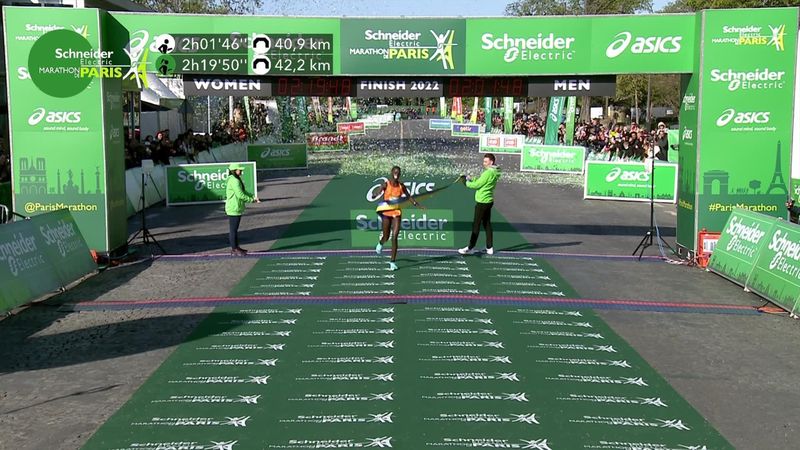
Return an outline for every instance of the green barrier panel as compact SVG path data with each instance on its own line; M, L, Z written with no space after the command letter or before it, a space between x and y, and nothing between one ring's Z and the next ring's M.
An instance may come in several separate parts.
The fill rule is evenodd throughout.
M226 187L229 163L217 163L215 164L198 164L171 166L166 166L167 190L166 196L167 206L224 202L226 198ZM245 168L242 175L242 180L245 186L245 190L253 194L257 192L255 171L257 166L252 162L244 162Z
M60 210L35 216L28 220L22 220L0 226L0 306L0 312L7 311L67 285L96 269L88 248L69 210Z
M248 157L248 161L255 162L256 168L260 170L279 169L304 169L308 167L307 158L307 148L306 144L270 144L248 145L247 149Z
M586 166L584 186L584 199L601 199L635 201L649 201L651 194L651 174L647 173L644 163L609 162L597 161L587 161ZM676 198L677 182L678 176L677 165L666 163L655 163L654 202L674 203Z
M680 130L668 130L668 147L669 145L668 158L669 162L674 163L678 163L679 159L680 141Z
M749 278L763 248L766 244L777 219L740 208L736 208L731 215L722 232L710 259L708 269L743 286L747 286Z
M537 308L424 305L323 304L319 305L217 308L132 397L87 443L83 450L198 449L356 449L389 448L405 450L442 449L701 449L725 450L734 448L617 334L592 311Z
M520 171L541 172L570 173L582 174L584 169L584 162L586 155L586 148L577 146L558 146L536 145L525 145L522 154L520 165Z
M479 152L484 153L520 154L522 153L525 137L521 135L487 134L480 134Z
M793 314L797 314L800 303L800 226L778 219L771 219L775 221L772 230L763 238L764 242L753 269L747 288L775 303Z
M4 205L10 210L12 210L12 197L11 182L5 182L0 184L0 205Z

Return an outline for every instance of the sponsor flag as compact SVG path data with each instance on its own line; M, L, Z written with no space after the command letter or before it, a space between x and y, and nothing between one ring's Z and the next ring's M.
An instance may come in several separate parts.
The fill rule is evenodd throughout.
M329 123L333 123L333 101L332 97L328 97L328 121Z
M558 97L551 97L550 101L550 105L547 117L547 121L545 131L545 139L544 141L545 145L558 145L558 129L561 122L561 117L562 111L565 101L565 97L560 96Z
M309 127L308 124L308 113L306 105L306 97L297 97L298 117L298 126L302 132L307 132ZM248 117L249 119L249 112Z
M474 99L474 103L470 119L471 124L472 123L477 123L478 107L479 101L479 97L475 97Z
M513 130L513 97L504 97L504 130L505 134L511 134Z
M573 145L574 137L574 133L576 110L576 96L571 96L567 98L566 115L565 143L565 145L569 146Z
M492 131L493 103L493 97L485 97L484 101L485 121L485 129L488 134Z
M445 118L446 118L447 114L446 113L446 101L445 97L440 97L440 108L439 106L440 112L440 117Z
M312 107L315 114L315 118L317 123L320 124L322 120L321 109L320 100L319 102L319 97L312 97Z

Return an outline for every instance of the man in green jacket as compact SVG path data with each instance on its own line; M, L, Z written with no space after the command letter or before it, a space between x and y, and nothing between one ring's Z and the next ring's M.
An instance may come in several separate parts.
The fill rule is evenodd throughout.
M493 244L493 232L491 224L491 211L494 201L494 191L501 174L500 168L495 165L495 156L490 153L484 154L483 163L484 170L478 179L472 181L468 176L466 186L472 189L476 189L475 198L476 203L471 238L468 246L457 250L460 254L465 255L471 253L477 243L481 224L482 224L486 232L486 254L490 255L494 255Z
M239 248L238 231L242 216L245 210L245 204L254 201L260 203L259 199L245 190L241 176L244 169L244 165L239 163L231 163L229 166L229 174L226 184L226 191L225 212L229 219L229 238L231 249L231 254L235 256L243 256L248 252L240 247Z

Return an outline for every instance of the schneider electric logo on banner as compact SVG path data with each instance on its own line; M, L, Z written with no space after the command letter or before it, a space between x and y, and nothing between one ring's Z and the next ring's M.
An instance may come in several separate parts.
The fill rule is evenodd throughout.
M765 46L773 48L779 52L784 51L784 44L786 33L786 25L782 24L777 26L769 25L766 27L750 25L751 26L722 26L722 37L716 37L711 39L712 44L723 45L748 46Z
M613 40L606 49L606 56L612 59L617 57L628 51L634 54L678 53L681 49L682 36L640 36L634 37L632 33L625 31L616 35Z
M377 54L382 55L385 59L400 60L424 60L440 62L444 70L453 70L455 67L453 59L453 47L459 44L454 43L455 30L447 30L441 33L434 30L428 30L435 41L435 45L431 45L423 41L423 32L415 32L407 29L394 31L390 31L367 29L364 33L364 39L369 42L386 42L386 48L349 48L350 55L362 55Z
M205 189L222 190L226 190L226 184L229 173L226 169L219 169L218 170L207 172L201 172L197 170L194 170L190 172L186 170L180 170L177 174L177 179L179 183L185 183L194 184L194 191L201 191Z
M486 50L503 52L503 58L506 63L512 63L518 60L525 61L540 61L573 60L575 52L572 48L576 38L570 37L558 37L553 33L545 34L539 32L536 36L522 37L514 37L505 32L502 36L496 36L491 33L486 33L481 36L481 49Z
M0 244L0 262L5 262L8 266L9 272L15 277L19 276L20 272L32 269L45 264L44 254L38 250L36 239L32 236L21 233L16 233L6 242Z
M398 240L403 241L403 246L410 247L451 247L455 245L453 222L453 211L449 209L430 209L422 211L416 210L411 213L405 212L402 218ZM353 247L372 248L379 241L381 232L381 219L374 210L350 210L350 219L354 222L350 232ZM417 195L432 191L437 187L435 182L411 182L404 183L411 195ZM387 182L385 176L374 180L376 184L368 190L365 196L366 200L373 203L380 199L380 189L383 183Z
M710 81L716 83L726 83L728 91L749 90L761 90L782 89L786 86L785 71L773 71L767 68L746 72L737 72L730 69L727 70L715 69L710 70Z

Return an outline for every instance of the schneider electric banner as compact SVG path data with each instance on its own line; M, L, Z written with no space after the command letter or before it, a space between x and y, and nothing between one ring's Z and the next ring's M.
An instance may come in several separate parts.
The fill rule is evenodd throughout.
M647 171L644 163L609 162L596 161L586 161L584 192L584 199L600 199L634 201L649 201L651 196L651 178L652 174ZM674 164L664 163L656 163L653 173L655 174L653 198L655 202L668 203L675 203L677 190L678 166Z
M771 301L790 312L796 314L800 305L800 227L784 220L738 208L731 213L709 262L709 270L733 281Z
M261 170L284 169L300 169L307 168L307 148L306 144L300 143L298 144L272 144L248 145L247 149L248 161L255 162L257 169Z
M797 118L793 118L793 105L798 17L796 8L766 8L751 10L707 10L702 12L704 23L702 82L698 102L701 112L697 175L698 182L697 229L705 228L711 231L720 231L734 208L739 207L777 217L787 217L785 203L789 193L792 131L798 131Z
M520 165L520 171L541 172L568 173L574 173L578 174L583 173L584 167L584 162L586 151L584 147L574 146L530 145L525 145L522 154Z
M95 9L51 8L3 8L9 104L10 136L14 209L23 214L34 215L66 208L72 212L74 219L91 248L103 252L114 250L124 245L127 235L122 116L120 80L95 77L91 69L97 60L106 60L113 52L101 46L101 21L103 13Z
M225 202L226 196L226 185L229 174L228 163L213 163L211 164L194 164L171 166L166 166L167 190L167 206ZM256 191L256 162L251 162L241 163L246 167L241 177L246 190L253 195Z
M768 235L777 219L743 209L737 208L731 214L722 232L710 259L708 269L745 287L756 263L758 256L768 239Z
M76 223L68 209L34 216L29 220L22 220L0 226L0 306L0 314L58 289L66 286L96 269L88 247Z

